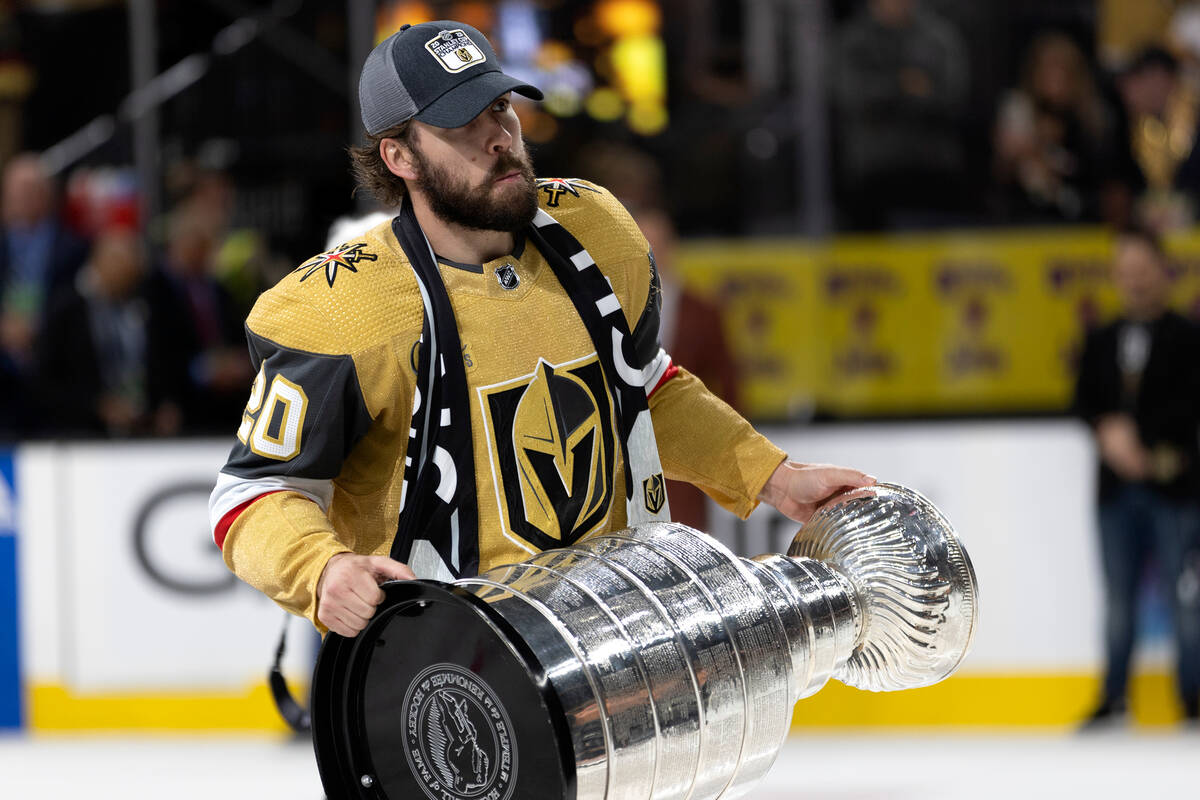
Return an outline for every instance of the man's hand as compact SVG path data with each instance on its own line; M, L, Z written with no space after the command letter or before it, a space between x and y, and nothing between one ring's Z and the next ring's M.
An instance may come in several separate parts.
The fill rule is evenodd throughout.
M318 608L317 619L333 632L346 637L353 637L363 629L385 596L379 585L382 581L415 579L415 573L406 565L385 556L367 556L350 553L340 553L330 558L323 571L317 587Z
M1096 437L1101 459L1123 480L1135 482L1145 480L1151 472L1151 460L1150 455L1142 443L1134 420L1130 415L1122 413L1113 413L1101 417L1096 423Z
M795 521L805 523L819 507L834 495L844 490L866 487L875 484L876 478L858 470L825 464L804 464L785 460L773 473L758 497Z

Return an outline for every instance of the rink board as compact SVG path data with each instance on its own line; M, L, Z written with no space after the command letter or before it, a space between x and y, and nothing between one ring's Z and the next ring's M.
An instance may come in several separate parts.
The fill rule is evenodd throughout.
M264 683L285 614L256 592L230 578L208 533L205 498L229 445L223 440L182 443L38 444L15 451L14 547L18 558L20 702L25 726L38 730L180 729L282 730ZM857 425L767 429L766 433L797 459L853 464L888 480L907 484L928 495L959 529L974 562L981 586L981 620L973 651L956 677L929 689L884 695L862 692L833 683L796 706L797 727L942 725L1061 726L1076 721L1096 696L1100 658L1100 591L1093 535L1093 453L1087 431L1071 421L1006 421L998 422ZM1143 723L1165 723L1174 718L1162 614L1152 603L1146 616L1150 635L1134 690L1135 713ZM785 549L795 526L764 507L742 524L723 514L714 519L713 533L745 555ZM292 627L287 673L302 694L316 639L298 620Z

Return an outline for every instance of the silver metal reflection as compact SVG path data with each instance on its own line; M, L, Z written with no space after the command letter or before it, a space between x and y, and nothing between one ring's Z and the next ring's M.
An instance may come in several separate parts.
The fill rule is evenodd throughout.
M948 521L922 495L901 486L882 484L833 499L796 536L788 553L741 559L709 536L677 523L653 523L595 537L457 582L485 600L514 627L537 654L567 715L577 765L577 800L699 800L745 795L771 766L787 734L794 702L819 690L831 678L875 692L925 686L947 677L961 662L972 642L977 616L977 585L972 566Z

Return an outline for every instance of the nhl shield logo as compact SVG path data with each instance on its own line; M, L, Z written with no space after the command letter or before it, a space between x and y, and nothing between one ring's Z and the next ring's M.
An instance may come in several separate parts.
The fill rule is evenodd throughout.
M506 263L498 268L495 273L498 281L502 288L509 290L515 289L519 286L520 280L515 268L510 264Z
M652 514L656 514L663 508L666 498L664 479L662 473L657 473L642 481L645 507Z

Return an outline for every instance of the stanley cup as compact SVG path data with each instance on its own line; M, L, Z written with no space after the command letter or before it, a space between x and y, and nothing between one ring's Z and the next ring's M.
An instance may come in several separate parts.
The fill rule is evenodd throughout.
M653 523L595 537L448 585L425 582L387 584L387 598L365 631L353 640L331 636L322 651L314 681L313 721L318 763L329 800L364 797L457 800L563 797L578 800L694 800L743 797L769 769L785 740L795 702L818 691L830 678L873 692L929 686L953 673L969 649L977 622L977 584L970 561L947 519L922 495L898 485L881 484L838 496L799 531L787 553L740 559L713 538L680 524Z

